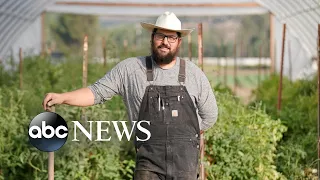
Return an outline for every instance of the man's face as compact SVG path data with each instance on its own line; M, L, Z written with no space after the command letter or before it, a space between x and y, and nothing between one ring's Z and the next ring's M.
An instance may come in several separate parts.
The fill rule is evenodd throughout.
M168 64L173 61L174 58L177 54L179 50L181 42L181 38L179 38L176 32L165 30L158 29L154 34L151 43L152 55L155 61L159 64ZM167 36L169 37L164 37Z

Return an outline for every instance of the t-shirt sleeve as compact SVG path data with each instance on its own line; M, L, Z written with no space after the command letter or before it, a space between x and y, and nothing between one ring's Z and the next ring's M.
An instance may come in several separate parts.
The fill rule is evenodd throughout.
M122 62L120 62L100 79L93 84L87 87L93 92L94 96L94 104L101 104L110 99L115 95L123 95L124 90L123 86L124 76L124 72L125 64Z
M218 109L216 99L212 89L210 83L204 73L201 71L200 73L199 71L200 83L198 84L199 92L198 101L197 103L198 113L202 120L200 125L200 129L202 130L206 130L208 129L215 124L216 121L218 116Z

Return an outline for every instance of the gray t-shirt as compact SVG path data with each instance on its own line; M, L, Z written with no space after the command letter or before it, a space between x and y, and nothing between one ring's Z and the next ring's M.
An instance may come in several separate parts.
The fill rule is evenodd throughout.
M94 93L94 104L100 104L110 99L115 95L121 95L127 108L128 115L130 122L134 121L138 121L139 108L146 88L151 83L147 81L146 70L146 60L145 55L141 57L135 57L124 60L119 63L106 74L106 75L96 82L88 87ZM197 110L199 125L201 130L206 130L212 126L216 122L218 114L218 109L213 91L207 78L200 68L190 61L186 61L186 74L185 85L191 98L192 99ZM154 78L153 85L158 85L162 86L167 85L180 85L178 78L180 60L177 56L176 64L171 69L163 69L153 61L153 70Z

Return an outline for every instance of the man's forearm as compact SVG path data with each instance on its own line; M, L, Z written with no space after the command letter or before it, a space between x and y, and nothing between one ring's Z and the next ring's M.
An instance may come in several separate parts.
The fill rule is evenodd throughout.
M63 104L66 104L74 106L81 106L85 107L86 106L90 106L94 104L94 96L92 92L89 88L82 88L74 91L68 92L62 94L63 98L64 99Z

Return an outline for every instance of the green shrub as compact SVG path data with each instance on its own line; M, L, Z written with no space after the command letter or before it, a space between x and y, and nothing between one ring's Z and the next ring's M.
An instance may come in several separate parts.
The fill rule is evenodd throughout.
M80 118L81 108L65 106L60 106L55 109L67 122L70 131L68 140L62 148L55 152L55 179L117 179L121 180L126 179L132 179L134 164L134 154L132 142L122 141L121 143L116 140L108 142L100 142L90 141L83 135L78 136L79 142L73 142L73 130L71 121L80 121L89 130L88 124ZM21 98L25 96L19 91L12 89L4 90L0 88L0 127L1 131L0 136L0 179L47 179L47 153L42 152L31 146L28 140L28 127L31 120L27 115L21 102ZM113 120L125 120L125 109L117 110L114 105L121 103L121 98L113 98L111 101L103 105L90 107L86 109L87 120L97 121L102 120L110 121ZM115 139L115 133L110 132L111 136ZM6 96L6 104L4 105L4 96ZM116 107L124 108L121 105Z
M46 92L61 92L73 90L82 87L82 65L81 58L59 63L37 57L25 58L24 83L23 90L18 90L17 76L13 73L0 87L1 104L0 109L0 179L47 179L47 153L42 153L28 144L27 128L32 118L43 111L41 103ZM221 93L216 92L219 109L219 118L216 125L206 133L207 147L206 145L207 169L208 179L272 179L276 177L283 178L281 174L276 171L274 164L276 146L286 128L278 121L271 120L260 107L248 109L230 94L231 90L220 85L214 88ZM55 179L132 179L135 162L135 153L132 142L121 142L115 141L98 143L89 141L82 134L80 142L72 142L72 130L67 143L55 153ZM117 96L102 105L85 108L86 118L81 118L81 108L63 105L56 107L56 112L66 119L68 126L72 126L71 121L76 120L84 123L88 120L127 120L126 109L121 97ZM88 84L92 83L104 75L111 66L105 68L100 64L89 63Z
M277 143L282 137L282 133L286 131L286 127L278 120L277 121L273 120L258 106L255 108L248 109L245 107L236 99L228 93L216 93L219 110L219 117L214 127L207 131L205 135L206 141L206 147L205 152L206 154L208 179L247 179L286 179L282 174L276 171L275 160Z
M284 138L280 142L277 154L277 169L291 179L303 179L307 175L304 173L316 168L317 152L317 114L317 79L309 80L298 80L294 82L290 82L286 77L283 80L282 104L280 113L278 115L277 108L278 88L279 76L273 76L269 79L264 81L259 88L255 91L256 101L251 104L263 102L268 114L270 114L274 119L278 118L282 120L280 121L288 127L288 131L284 134Z

